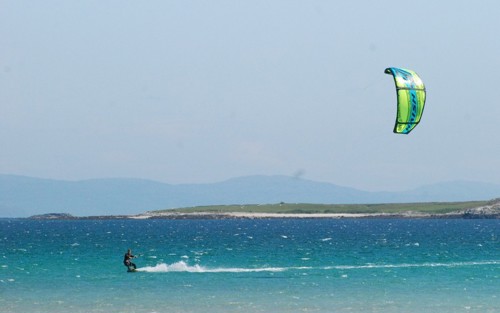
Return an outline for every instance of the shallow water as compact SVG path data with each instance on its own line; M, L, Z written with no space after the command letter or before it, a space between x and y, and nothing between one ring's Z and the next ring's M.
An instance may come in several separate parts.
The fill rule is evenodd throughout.
M496 220L295 219L282 219L242 220L156 220L56 221L0 220L0 306L4 312L270 312L500 312L500 222ZM139 272L127 273L121 261L128 247L141 256L133 261L139 266Z

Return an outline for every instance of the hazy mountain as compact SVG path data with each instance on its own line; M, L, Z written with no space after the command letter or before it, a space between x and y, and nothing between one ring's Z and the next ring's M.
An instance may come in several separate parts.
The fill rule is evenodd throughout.
M207 184L187 184L175 185L140 179L100 179L77 181L67 181L35 178L10 175L0 175L0 217L21 217L52 212L60 212L69 213L77 216L96 215L133 214L153 210L203 205L226 204L251 204L284 202L293 203L324 203L335 204L448 201L486 200L500 197L500 185L470 182L452 182L430 185L403 192L369 192L331 184L283 176L254 176L235 178L223 182Z

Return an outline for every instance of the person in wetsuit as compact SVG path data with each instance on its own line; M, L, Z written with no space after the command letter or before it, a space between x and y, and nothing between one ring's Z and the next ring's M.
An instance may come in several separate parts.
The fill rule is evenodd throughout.
M136 256L132 255L132 253L131 248L130 250L129 248L127 252L124 256L124 262L123 260L124 265L128 267L128 269L131 269L132 266L135 271L136 267L137 269L136 264L135 264L130 261Z

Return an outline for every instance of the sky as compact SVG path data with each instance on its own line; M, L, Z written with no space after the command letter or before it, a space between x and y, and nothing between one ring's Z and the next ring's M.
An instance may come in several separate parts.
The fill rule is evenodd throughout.
M131 1L117 0L55 1L2 0L0 6L0 173L66 180L131 177L154 180L172 184L217 182L246 175L285 175L372 191L398 191L434 183L459 180L500 183L500 100L495 96L500 70L499 1L316 1L271 0L258 1L173 1L163 0ZM392 134L396 113L396 94L392 77L383 73L386 67L403 67L416 71L427 86L427 103L421 123L408 135Z

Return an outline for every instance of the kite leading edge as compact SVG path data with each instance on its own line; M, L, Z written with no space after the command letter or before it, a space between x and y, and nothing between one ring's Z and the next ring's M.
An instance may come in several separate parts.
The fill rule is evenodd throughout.
M393 75L396 87L397 97L397 115L393 133L404 134L408 134L417 126L421 119L424 109L426 97L426 92L425 87L421 79L413 70L391 67L385 69L385 73Z

